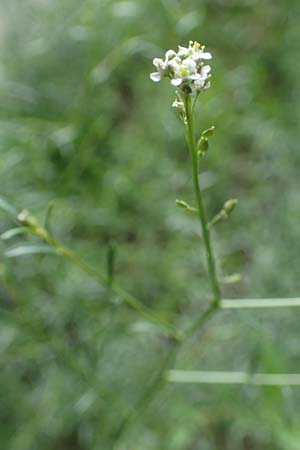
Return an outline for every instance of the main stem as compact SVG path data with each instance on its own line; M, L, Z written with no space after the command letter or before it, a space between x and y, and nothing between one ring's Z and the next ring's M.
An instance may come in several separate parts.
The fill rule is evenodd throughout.
M210 232L207 226L207 221L204 208L198 175L198 160L196 144L196 140L194 122L194 116L190 95L185 95L184 99L186 115L186 136L189 148L192 165L193 181L197 206L197 210L201 225L207 261L209 275L213 296L213 304L217 307L219 306L221 299L221 293L219 283L217 278L215 260L212 249L211 243Z

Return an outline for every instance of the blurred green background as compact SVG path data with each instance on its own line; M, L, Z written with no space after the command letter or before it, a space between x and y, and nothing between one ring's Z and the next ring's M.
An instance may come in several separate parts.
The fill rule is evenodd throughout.
M118 282L161 315L180 324L187 324L209 300L209 288L197 220L175 206L176 197L193 203L190 165L182 125L171 106L175 93L168 82L154 84L149 80L153 57L162 56L165 50L195 39L206 44L212 55L212 88L201 96L198 125L199 132L211 125L217 126L201 178L208 215L214 215L228 198L237 197L240 202L229 221L219 224L212 234L221 274L242 273L239 284L222 286L225 298L298 296L300 292L300 191L299 180L300 58L299 1L247 0L133 0L0 0L0 162L1 196L21 208L27 207L42 221L49 201L54 201L52 224L55 236L103 271L108 247L112 244L117 248L116 275ZM139 409L140 400L169 352L164 339L147 323L69 262L48 254L5 258L6 250L38 239L20 237L0 242L0 443L3 450L24 450L300 450L299 390L295 388L267 388L232 386L170 385L161 387L148 405ZM218 370L244 370L264 372L299 372L299 310L221 312L182 348L174 365L181 369ZM0 232L15 226L10 218L1 211ZM131 410L138 411L133 420L126 422Z

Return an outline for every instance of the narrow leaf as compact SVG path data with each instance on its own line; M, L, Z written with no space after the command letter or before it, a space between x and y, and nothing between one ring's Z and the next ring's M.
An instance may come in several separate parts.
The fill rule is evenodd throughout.
M5 256L10 257L14 257L25 256L33 254L56 254L57 250L47 245L28 245L24 244L10 249L5 252Z
M28 233L28 228L24 227L15 227L17 228L13 228L1 234L1 239L6 240L8 240L18 235Z
M115 265L116 251L115 245L111 243L108 244L107 253L107 277L109 281L109 283L112 283L114 278Z

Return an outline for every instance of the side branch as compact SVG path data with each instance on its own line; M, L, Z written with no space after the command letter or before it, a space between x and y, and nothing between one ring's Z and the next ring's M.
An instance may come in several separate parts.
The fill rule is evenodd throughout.
M92 277L97 279L102 285L116 294L123 302L149 320L157 325L162 329L167 332L167 335L177 340L181 340L180 334L176 330L173 325L166 321L131 294L126 291L115 282L111 282L111 280L95 269L70 249L52 237L48 231L37 222L35 218L27 211L23 211L17 216L22 225L25 225L29 231L39 237L56 250L57 254L69 260L76 265L83 271Z

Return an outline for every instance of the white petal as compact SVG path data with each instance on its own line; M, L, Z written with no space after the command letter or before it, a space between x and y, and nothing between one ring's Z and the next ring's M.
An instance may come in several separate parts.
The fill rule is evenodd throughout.
M168 66L172 68L175 72L180 70L180 65L177 60L172 59L172 60L168 62Z
M193 58L196 62L200 60L202 56L202 53L200 52L194 52L193 57Z
M179 51L178 52L178 56L186 56L188 54L189 50L188 48L180 46L178 46Z
M197 80L201 78L201 75L198 73L196 73L191 75L187 78L193 80Z
M165 61L167 61L171 58L172 58L176 56L176 52L173 50L168 50L165 55Z
M206 59L207 60L212 59L212 57L211 53L207 52L203 52L201 56L202 59Z
M171 80L171 84L175 86L179 86L182 82L183 81L182 78L175 78Z
M157 69L158 67L163 65L163 60L160 58L154 58L153 60L153 64Z
M150 76L151 80L155 82L159 82L161 79L161 74L158 72L154 72L150 74Z
M182 63L190 72L194 72L196 70L197 66L195 61L191 58L187 58L182 61Z
M194 84L197 90L198 89L203 88L204 84L204 80L203 79L199 79L197 80L196 80Z
M211 71L211 67L208 65L206 65L201 68L201 73L203 74L207 74Z

